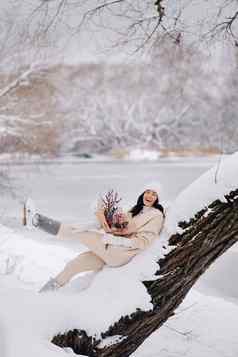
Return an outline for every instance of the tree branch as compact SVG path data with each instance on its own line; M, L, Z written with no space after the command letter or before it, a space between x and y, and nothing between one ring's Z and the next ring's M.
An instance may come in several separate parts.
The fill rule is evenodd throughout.
M0 90L0 98L1 98L5 96L10 93L10 92L18 87L19 87L22 82L22 81L26 80L35 69L33 65L31 65L30 68L22 73L14 80L8 85L4 88Z

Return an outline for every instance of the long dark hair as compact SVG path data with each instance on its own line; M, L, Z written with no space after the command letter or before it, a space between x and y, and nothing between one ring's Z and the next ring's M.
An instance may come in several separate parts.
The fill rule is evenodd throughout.
M132 217L133 217L140 213L143 208L144 204L143 202L143 198L145 191L138 197L136 205L132 207L132 209L128 212L132 213ZM153 207L161 211L163 215L164 218L165 216L164 209L162 205L159 202L158 196L155 202L154 201Z

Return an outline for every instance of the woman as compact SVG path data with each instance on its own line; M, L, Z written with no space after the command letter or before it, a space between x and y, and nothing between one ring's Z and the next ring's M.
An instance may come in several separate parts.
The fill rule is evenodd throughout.
M117 267L126 264L136 255L145 249L158 237L163 225L164 215L163 207L159 203L159 193L157 188L152 186L147 186L144 191L138 198L136 205L125 215L125 220L129 221L126 228L120 229L110 228L107 223L103 207L97 210L96 215L101 227L101 230L86 230L82 231L78 225L66 225L37 213L33 206L33 203L29 198L25 206L26 222L27 226L37 227L51 234L54 234L59 240L77 239L83 244L91 250L83 253L82 253L68 263L64 268L55 278L51 278L39 291L44 292L58 289L70 281L73 276L82 272L91 271L97 272L102 269L105 264L112 267Z

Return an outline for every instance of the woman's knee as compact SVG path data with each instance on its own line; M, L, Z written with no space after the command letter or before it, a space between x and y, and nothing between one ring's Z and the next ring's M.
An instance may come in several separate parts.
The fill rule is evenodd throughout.
M102 269L105 264L105 263L102 259L92 252L90 251L82 253L80 255L73 260L67 263L66 266L69 268L76 270L80 268L81 269L89 270L93 270L97 271Z

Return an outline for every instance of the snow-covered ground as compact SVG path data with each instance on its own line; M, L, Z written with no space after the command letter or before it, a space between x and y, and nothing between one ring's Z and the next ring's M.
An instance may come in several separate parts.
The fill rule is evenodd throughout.
M0 293L1 297L0 314L0 357L51 357L72 354L49 343L50 338L56 333L82 326L90 333L97 334L106 329L109 324L118 319L120 315L132 312L137 306L147 310L151 307L148 295L139 281L151 276L155 268L155 258L164 253L162 245L166 238L165 233L156 245L131 261L128 265L116 269L107 267L95 276L91 274L79 277L66 287L55 293L41 295L37 293L38 288L49 276L57 273L67 261L85 249L76 242L64 243L37 231L26 231L20 224L20 210L24 197L30 195L35 199L40 210L44 213L69 223L75 222L88 223L93 220L92 207L96 197L107 189L114 188L120 192L126 207L131 206L146 182L158 180L162 183L161 201L166 204L173 202L171 216L173 221L178 218L177 211L182 199L175 200L177 194L215 163L218 159L198 160L167 160L152 163L116 162L81 162L44 165L10 165L10 174L17 189L16 196L3 195L1 202L0 251ZM153 357L159 355L163 357L181 356L198 357L237 356L238 350L236 327L238 320L238 290L236 284L238 248L234 246L220 258L198 282L178 309L176 315L167 321L165 325L151 336L132 356L139 357ZM193 199L192 207L196 209L200 204ZM205 201L206 194L200 199L200 203ZM204 186L203 192L209 192ZM181 213L186 216L186 209ZM125 288L129 293L125 296ZM170 221L169 228L173 229Z

